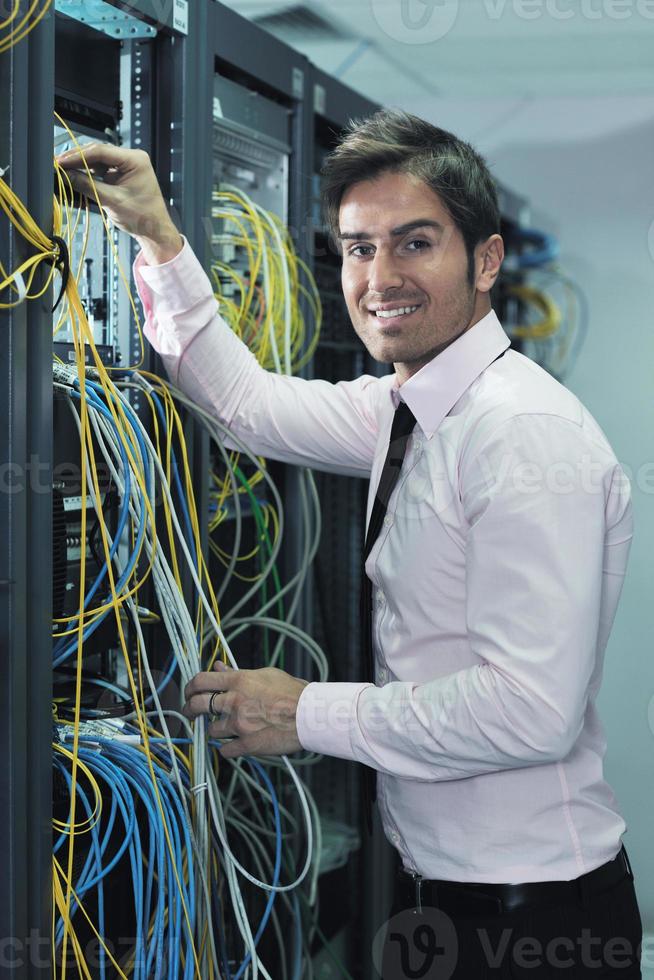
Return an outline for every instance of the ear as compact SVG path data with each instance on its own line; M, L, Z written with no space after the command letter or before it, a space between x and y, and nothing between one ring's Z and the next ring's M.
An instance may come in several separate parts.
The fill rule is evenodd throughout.
M502 237L498 234L493 234L483 242L478 243L475 249L476 289L480 292L486 293L490 291L497 279L504 257L504 245Z

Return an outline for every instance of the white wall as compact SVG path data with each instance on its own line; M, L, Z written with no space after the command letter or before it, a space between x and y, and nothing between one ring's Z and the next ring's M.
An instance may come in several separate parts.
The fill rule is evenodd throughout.
M590 328L576 367L565 381L602 425L619 459L635 474L632 481L636 528L625 588L607 652L600 706L608 737L606 771L629 825L625 840L634 869L645 929L654 933L654 533L654 98L570 99L499 102L439 102L403 106L473 142L487 158L498 179L529 197L544 228L559 235L562 264L589 296Z

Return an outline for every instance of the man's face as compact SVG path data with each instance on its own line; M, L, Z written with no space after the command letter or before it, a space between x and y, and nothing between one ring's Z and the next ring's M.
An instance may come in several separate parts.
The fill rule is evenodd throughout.
M342 288L354 328L372 357L377 361L394 364L401 384L480 318L475 315L476 287L469 284L467 255L463 238L437 194L423 181L406 174L389 173L353 185L344 193L339 212L339 228L343 254Z

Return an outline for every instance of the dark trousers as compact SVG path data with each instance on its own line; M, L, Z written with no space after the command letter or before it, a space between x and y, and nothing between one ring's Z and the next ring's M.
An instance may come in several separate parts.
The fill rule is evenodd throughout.
M563 905L543 904L496 914L476 915L447 913L437 908L423 906L420 911L409 907L399 897L398 887L383 946L377 949L375 959L383 980L484 980L489 977L510 980L573 980L589 977L620 977L624 980L640 980L640 947L642 940L642 927L632 876L628 876L609 889Z

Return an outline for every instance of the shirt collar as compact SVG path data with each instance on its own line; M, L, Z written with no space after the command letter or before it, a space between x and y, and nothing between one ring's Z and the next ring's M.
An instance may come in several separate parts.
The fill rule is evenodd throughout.
M402 399L410 408L425 435L430 438L457 401L483 371L502 353L510 346L510 341L494 311L492 310L466 331L414 375L400 386L396 380L391 389L391 395L395 408Z

